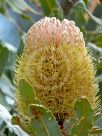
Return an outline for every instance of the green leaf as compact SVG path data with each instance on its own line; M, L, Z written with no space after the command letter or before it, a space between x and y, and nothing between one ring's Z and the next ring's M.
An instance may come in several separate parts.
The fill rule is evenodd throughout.
M5 11L4 7L0 7L0 13L3 14L5 13Z
M97 76L99 77L97 79L98 82L102 82L102 54L101 57L98 59L96 64L97 64ZM102 90L102 87L101 87L101 90ZM101 81L99 79L101 79ZM100 85L99 86L100 87ZM99 80L99 81L98 80ZM102 86L102 85L101 85ZM100 89L100 88L99 89Z
M0 104L0 118L2 118L5 122L6 123L8 128L9 128L11 132L13 132L19 136L28 136L28 134L22 130L19 126L15 125L12 125L11 120L12 117L6 108Z
M25 15L27 14L21 14L21 17L26 20L30 20L31 18L32 17Z
M23 0L6 0L6 1L10 7L11 7L13 11L19 13L17 14L22 14L22 12L31 12L35 14L40 14L38 15L42 14L38 12L33 9Z
M4 0L0 0L0 4L4 2Z
M87 20L86 20L84 15L84 11L79 9L78 7L74 7L72 11L70 13L70 20L74 20L76 24L76 26L77 26L82 29L82 26L86 24ZM79 15L80 13L80 17ZM82 30L81 29L81 31L82 31Z
M31 121L32 127L35 131L36 136L62 136L62 135L56 120L52 113L47 109L43 106L41 105L36 104L33 104L29 105L29 111L33 117ZM35 119L34 117L35 115Z
M0 78L0 103L5 106L8 110L11 110L13 106L15 101L14 98L14 89L15 89L12 83L8 77L6 75L2 74L2 76Z
M102 49L102 34L101 34L97 36L95 40L97 46L101 47Z
M12 45L8 43L3 41L0 39L0 45L2 45L2 46L7 48L10 52L12 52L16 54L17 48Z
M11 72L9 73L13 72L14 68L15 60L16 56L17 48L12 45L8 43L3 41L0 39L0 46L4 48L4 52L8 52L7 53L7 56L6 55L6 53L2 55L5 55L5 57L7 57L6 59L8 60L5 60L5 68L4 66L5 72ZM3 52L2 51L2 53L3 53ZM3 57L4 56L2 56L2 57ZM1 59L2 59L2 58L1 57ZM2 64L2 66L3 66L3 65Z
M91 134L102 134L102 128L95 128L97 129L93 129L91 132Z
M78 6L82 9L89 15L91 19L97 23L97 24L102 25L102 20L96 17L89 12L83 0L79 0L77 3L77 7Z
M102 58L100 58L98 64L98 66L101 70L102 68Z
M11 106L8 105L6 99L5 101L5 96L0 90L0 104L1 104L7 108L9 111L11 107Z
M93 121L94 113L93 109L92 109L90 104L87 98L86 97L82 97L80 98L76 101L76 102L74 106L75 112L79 121L74 125L73 126L72 130L71 131L71 136L88 136L88 133L89 135L91 129L93 126Z
M24 42L26 37L26 33L24 33L21 38L19 44L19 46L17 52L17 56L21 56L23 52L24 46Z
M2 46L1 42L0 44L0 76L1 76L5 68L6 64L8 60L9 52L7 48Z
M57 0L39 0L41 4L45 15L48 16L55 16L61 19L62 19L62 16L61 9L57 2L55 1Z
M27 106L30 104L35 103L40 103L38 99L37 100L36 95L31 86L23 79L22 78L19 82L19 89L21 96L22 97L24 101Z
M101 68L97 70L101 73L98 77L97 75L97 82L99 86L99 90L97 94L99 97L100 101L100 105L102 105L102 63L101 61L100 67Z
M102 55L102 49L96 46L95 44L89 42L88 41L87 46L91 52L93 57L98 61L99 59Z
M90 1L91 0L84 0L85 4L88 5Z
M31 125L30 119L29 121L25 116L20 117L22 116L18 117L20 116L15 116L15 114L12 118L12 124L15 125L16 125L20 126L23 130L29 134L33 134L35 136L34 133L35 135L34 130L32 130Z

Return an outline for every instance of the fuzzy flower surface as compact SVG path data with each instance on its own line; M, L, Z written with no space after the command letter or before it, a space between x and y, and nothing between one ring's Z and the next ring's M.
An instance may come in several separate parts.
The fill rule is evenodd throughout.
M19 83L20 79L24 79L32 86L35 91L36 89L36 94L39 99L45 107L49 108L52 112L57 118L64 118L73 116L74 112L74 104L77 99L82 96L86 96L89 100L93 108L95 107L95 95L96 91L95 74L95 69L93 64L92 61L91 55L89 54L84 42L83 35L80 31L78 27L76 27L74 22L66 19L65 18L62 22L54 17L50 18L49 17L45 17L33 25L29 30L27 34L24 51L18 63L15 76L16 87L18 88L18 81ZM19 90L17 88L16 92L16 96L19 110L23 113L27 115L25 108L26 107L21 97L20 96Z

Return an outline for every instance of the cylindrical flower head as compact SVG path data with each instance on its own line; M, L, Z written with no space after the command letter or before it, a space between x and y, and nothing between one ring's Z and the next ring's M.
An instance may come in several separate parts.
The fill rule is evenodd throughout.
M78 27L76 27L74 22L69 20L65 19L61 22L57 19L53 17L54 18L45 17L36 23L29 29L26 40L24 51L22 56L19 61L16 72L16 85L17 85L20 79L24 79L36 90L36 94L37 96L44 106L50 109L56 117L66 119L64 118L73 116L74 112L73 107L75 102L78 98L82 96L86 96L89 100L94 108L95 104L95 94L96 90L95 77L95 72L91 57L87 50L85 46L85 41L84 43L83 35L80 31ZM16 94L18 101L18 108L19 108L21 112L25 113L25 108L21 107L23 102L20 97L19 91L17 90Z

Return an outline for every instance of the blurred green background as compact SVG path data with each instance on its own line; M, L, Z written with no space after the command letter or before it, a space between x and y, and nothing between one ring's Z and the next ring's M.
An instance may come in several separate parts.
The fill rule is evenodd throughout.
M72 5L64 5L64 0L63 1L63 2L59 0L0 0L0 104L1 104L6 107L11 114L16 113L15 108L16 107L14 93L15 89L13 81L13 77L15 66L16 60L16 56L20 56L22 53L24 46L26 34L28 30L34 23L40 19L45 16L54 16L60 19L66 18L70 20L74 20L76 24L81 30L83 32L84 38L86 42L86 46L91 49L92 54L94 58L94 62L96 66L97 72L96 76L99 88L99 90L98 94L101 100L101 105L102 103L102 6L98 0L89 0L79 1ZM1 134L5 133L6 135L9 134L7 127L3 121L4 120L0 119L0 130ZM95 123L102 127L102 121L101 116L100 119Z

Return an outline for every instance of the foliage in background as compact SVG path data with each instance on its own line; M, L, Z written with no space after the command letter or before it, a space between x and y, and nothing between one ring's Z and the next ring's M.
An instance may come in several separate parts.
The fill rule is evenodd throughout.
M99 87L99 91L97 95L99 95L101 102L102 106L102 8L101 4L97 3L94 8L90 6L94 0L77 1L70 10L66 16L63 16L63 12L61 8L59 0L0 0L0 105L0 117L1 115L0 122L0 135L4 134L9 136L16 135L22 136L26 136L27 134L19 128L16 124L17 124L23 128L22 123L18 122L20 115L17 113L16 108L14 93L15 89L13 81L13 74L15 67L16 59L16 55L20 56L22 53L25 41L26 33L30 26L41 18L45 16L55 16L61 20L65 17L70 20L74 20L76 24L81 30L83 32L84 38L86 42L86 46L91 49L92 54L94 58L94 62L96 66L97 70L97 80ZM102 127L102 117L101 113L94 116L90 104L86 98L80 98L80 103L79 100L75 103L75 107L76 117L74 120L74 127L69 121L65 122L65 129L72 127L71 135L74 136L78 131L81 128L80 136L87 136L88 131L94 126L92 124ZM32 119L32 123L37 132L38 136L43 135L45 136L46 130L51 134L48 135L55 136L60 136L59 128L52 114L44 107L37 105L30 105L29 110L30 114L32 114L32 109L35 108L36 112L40 113L40 120L42 117L45 128L45 132L42 128L41 122L39 120L36 124L34 118ZM90 133L102 133L101 129L94 128ZM14 125L12 125L11 120L11 115L13 114L17 115L14 120ZM53 121L51 122L52 126L46 126L46 121L49 125L49 118L52 118ZM86 103L86 107L82 107L82 103ZM56 127L56 134L52 134L52 133ZM87 109L86 110L85 114L83 114L83 108ZM93 8L93 13L91 13L90 7ZM37 127L41 128L39 133ZM93 123L93 119L95 119L94 121ZM9 111L11 114L10 116ZM43 116L46 115L46 119L45 116ZM82 126L83 123L83 128Z

